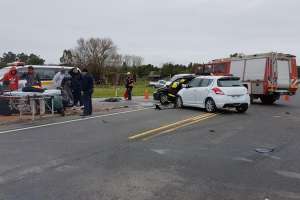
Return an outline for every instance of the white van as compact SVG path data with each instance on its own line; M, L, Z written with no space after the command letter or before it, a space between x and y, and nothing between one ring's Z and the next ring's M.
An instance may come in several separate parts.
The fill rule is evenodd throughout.
M35 65L26 65L24 66L17 66L17 69L18 75L20 78L19 84L19 88L21 88L25 86L26 81L24 80L22 80L23 75L28 72L28 67L31 66L34 68L35 72L39 74L42 84L43 87L46 88L51 88L53 84L53 79L54 75L58 72L63 68L67 70L67 71L72 69L74 67L60 66L55 66ZM11 67L5 67L1 69L0 70L0 80L3 78L6 73L8 73ZM2 84L1 81L0 84Z

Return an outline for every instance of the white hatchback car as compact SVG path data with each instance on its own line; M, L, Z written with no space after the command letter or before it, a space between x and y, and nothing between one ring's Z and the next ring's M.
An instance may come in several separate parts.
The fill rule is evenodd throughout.
M178 92L178 95L176 103L177 107L189 106L196 107L205 108L207 112L214 112L218 109L231 108L236 108L237 111L241 113L246 112L250 104L250 97L247 88L243 86L238 77L226 76L199 76L192 80L191 82Z

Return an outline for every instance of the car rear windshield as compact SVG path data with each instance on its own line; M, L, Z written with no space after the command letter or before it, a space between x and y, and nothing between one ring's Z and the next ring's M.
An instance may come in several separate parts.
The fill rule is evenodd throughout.
M219 79L217 83L219 87L238 87L242 86L240 79L241 78L235 77L232 77L228 78L223 78Z

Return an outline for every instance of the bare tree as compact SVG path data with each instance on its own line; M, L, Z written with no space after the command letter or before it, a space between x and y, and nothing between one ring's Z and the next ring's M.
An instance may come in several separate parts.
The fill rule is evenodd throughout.
M132 62L133 66L141 66L143 63L143 58L140 56L132 56Z
M65 61L66 60L74 65L82 68L86 67L90 68L93 73L99 78L104 78L106 74L106 67L111 66L111 63L116 63L117 53L117 47L110 38L91 38L86 40L81 37L77 42L77 46L72 50L65 51L61 61ZM72 58L70 59L70 53Z
M127 67L128 66L132 67L135 66L141 66L143 63L143 58L139 56L133 55L126 55L124 56L123 57L123 63L125 63Z

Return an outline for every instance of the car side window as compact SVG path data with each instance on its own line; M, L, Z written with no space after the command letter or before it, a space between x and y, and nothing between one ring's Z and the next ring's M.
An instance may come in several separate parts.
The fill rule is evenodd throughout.
M190 87L199 87L202 80L203 79L196 78L192 80L189 84Z
M207 87L212 83L212 79L202 79L201 84L200 82L200 87Z
M24 79L25 79L28 69L26 68L19 68L21 69L17 69L17 71L18 75L21 80Z

